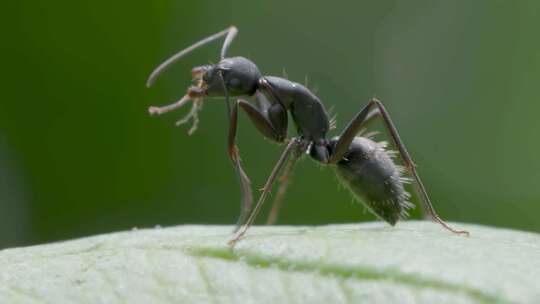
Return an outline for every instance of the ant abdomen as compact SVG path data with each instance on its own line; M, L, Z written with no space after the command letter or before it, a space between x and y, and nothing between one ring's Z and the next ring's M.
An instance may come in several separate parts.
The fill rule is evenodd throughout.
M337 162L337 175L341 182L353 193L355 197L365 205L370 211L383 220L393 225L399 220L407 217L407 210L415 206L408 201L410 195L404 188L404 183L408 183L408 179L402 176L403 171L403 167L396 165L392 159L392 152L385 149L386 143L378 143L366 137L356 137L352 142L348 150L341 161ZM337 143L337 139L332 139L333 144Z

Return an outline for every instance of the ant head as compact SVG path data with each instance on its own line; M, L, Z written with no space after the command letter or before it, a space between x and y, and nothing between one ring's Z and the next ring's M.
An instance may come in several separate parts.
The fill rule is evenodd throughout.
M217 64L213 65L207 65L196 67L192 69L192 75L194 80L198 81L198 88L191 94L202 94L212 96L225 96L224 87L227 89L229 96L253 95L257 89L259 79L262 77L256 65L248 59L241 57L234 57L232 58L226 58L222 60ZM193 87L190 92L194 89Z

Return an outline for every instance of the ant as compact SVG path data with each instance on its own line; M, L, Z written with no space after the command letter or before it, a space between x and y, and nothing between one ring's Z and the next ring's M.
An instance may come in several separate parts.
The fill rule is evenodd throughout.
M184 106L188 101L194 100L191 110L177 125L193 120L193 125L189 131L190 135L197 129L198 117L204 97L224 97L229 122L228 139L228 153L240 182L242 197L241 211L234 237L227 243L232 247L242 238L253 223L280 172L284 170L279 180L281 184L269 217L270 224L275 220L290 175L296 163L305 153L321 165L336 165L338 178L373 214L393 226L399 220L408 217L407 210L414 206L408 201L410 194L404 189L404 185L411 182L424 210L435 221L451 232L461 235L470 235L467 231L454 229L445 223L436 212L417 172L416 167L400 137L396 128L383 104L375 98L371 99L349 123L338 136L328 139L327 134L333 123L320 99L303 85L279 77L262 75L255 63L244 57L226 57L227 51L238 31L235 25L203 39L170 57L152 72L146 86L151 86L159 75L179 59L198 48L225 36L219 63L193 67L191 76L197 85L188 88L187 94L175 103L161 107L149 107L150 114L163 114ZM236 142L238 118L238 108L242 109L261 134L272 141L286 146L265 184L255 208L251 210L253 200L250 181L241 164ZM368 123L377 117L381 118L405 166L395 165L392 158L396 152L387 150L384 143L374 141L368 136L358 136ZM287 138L288 115L289 111L296 127L298 135L292 138ZM241 98L231 104L230 97L255 97L257 107ZM405 170L411 175L411 179L402 176Z

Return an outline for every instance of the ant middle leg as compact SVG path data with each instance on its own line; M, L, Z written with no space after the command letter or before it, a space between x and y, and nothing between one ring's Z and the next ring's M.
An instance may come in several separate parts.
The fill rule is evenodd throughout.
M266 221L266 225L273 225L276 221L278 217L281 207L285 193L290 182L293 170L297 162L302 155L301 151L296 150L286 164L283 172L279 178L278 177L279 186L272 204L271 210Z
M462 230L457 230L451 227L441 219L435 210L424 186L416 170L416 166L399 135L396 128L384 106L378 99L371 99L369 103L365 106L347 126L340 135L329 162L334 164L340 161L358 132L363 127L372 107L376 107L381 116L386 127L407 169L413 178L413 185L416 193L422 203L422 206L426 213L430 215L434 221L436 221L446 229L456 234L465 235L469 235L469 232Z

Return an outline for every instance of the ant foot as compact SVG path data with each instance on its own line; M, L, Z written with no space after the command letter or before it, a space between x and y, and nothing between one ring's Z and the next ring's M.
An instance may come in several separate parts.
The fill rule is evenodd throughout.
M467 231L463 230L459 230L454 232L459 235L461 235L467 237L471 236L469 235L471 234Z
M235 249L234 248L236 244L241 238L243 236L239 235L235 237L227 242L227 244L231 249Z

